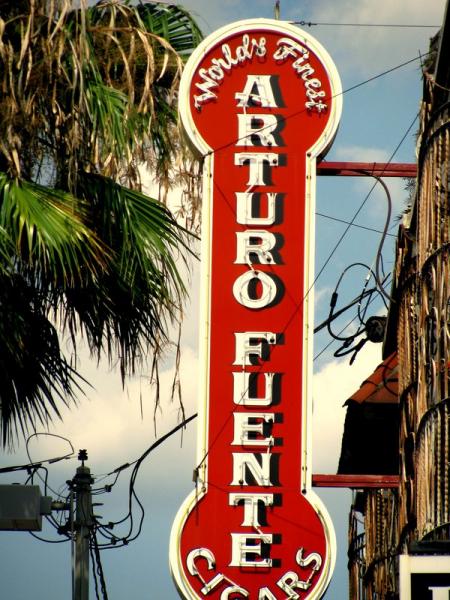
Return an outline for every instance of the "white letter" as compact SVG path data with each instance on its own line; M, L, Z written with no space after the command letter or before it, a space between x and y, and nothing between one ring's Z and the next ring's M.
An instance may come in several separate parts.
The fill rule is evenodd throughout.
M255 356L267 360L263 355L263 342L274 345L276 342L276 334L271 332L240 332L235 334L235 358L234 365L250 365L254 364L250 361L250 356Z
M279 123L276 115L270 114L238 114L238 140L236 143L237 146L279 146L273 134L277 130ZM259 140L259 144L254 144L252 138L255 135Z
M275 299L277 295L277 285L275 280L269 275L264 272L249 270L238 277L233 286L233 294L236 300L245 307L253 309L260 309L269 306ZM252 286L252 295L250 295L250 286ZM258 291L259 297L255 296Z
M236 485L241 486L246 485L250 485L246 480L248 472L252 474L256 482L254 485L263 486L271 486L273 485L270 479L270 471L272 454L232 453L233 459L233 480L230 485ZM256 456L260 457L261 462L258 462Z
M241 493L231 493L229 496L229 506L237 506L240 501L243 501L244 505L244 519L241 525L246 526L261 527L258 518L258 502L262 502L266 506L272 506L273 502L273 494L263 494Z
M268 558L265 558L261 560L247 560L247 554L252 554L261 556L262 550L262 544L272 544L273 534L245 534L231 533L232 541L232 557L229 566L242 567L270 567L272 564L272 560ZM258 544L250 545L246 544L249 542L258 542Z
M290 56L295 58L299 55L297 54L304 55L307 59L309 56L307 49L302 46L289 38L280 38L277 42L278 48L273 55L274 60L283 60Z
M233 399L234 403L243 406L269 406L272 402L272 394L274 373L250 373L242 371L238 372L233 372L234 383L233 392ZM263 397L250 396L250 376L257 377L264 376L265 384L265 391Z
M234 164L237 166L242 166L245 162L249 161L249 178L247 185L251 186L262 185L270 185L269 181L266 182L264 178L264 167L266 162L273 166L278 166L279 162L279 155L275 153L248 153L241 153L235 154L235 160Z
M276 584L288 595L289 600L297 600L300 598L299 594L294 591L294 589L307 590L311 586L310 582L299 581L298 576L295 572L289 571L282 576Z
M313 563L315 563L312 568L312 572L319 571L322 565L322 558L319 554L314 552L309 554L303 559L303 553L304 549L300 548L296 555L296 562L300 567L305 568L309 566Z
M227 600L229 599L231 594L233 594L233 599L235 598L234 594L239 593L245 598L248 598L249 594L249 592L239 586L234 586L232 587L228 587L221 593L220 600Z
M211 78L205 68L199 69L199 74L203 81L202 83L195 83L196 87L200 89L202 93L199 95L194 95L194 103L196 108L199 109L201 106L201 104L209 100L218 97L215 93L211 91L211 88L217 87L218 83Z
M258 600L277 600L277 599L267 587L264 587L259 590Z
M278 198L282 194L274 193L267 193L267 217L253 216L252 206L255 199L256 202L257 195L254 193L240 192L236 192L236 217L237 223L245 225L264 226L275 224L275 204Z
M263 230L248 230L241 232L236 232L237 243L236 244L236 259L234 264L249 264L255 261L250 261L250 254L256 254L259 264L278 264L271 251L277 244L277 238L273 233ZM254 240L260 240L257 242Z
M242 92L237 92L235 95L236 100L239 100L236 106L247 107L256 104L262 107L274 108L278 106L275 99L271 83L271 75L248 75L244 89Z
M272 446L274 441L272 436L266 437L257 437L249 438L249 433L255 433L264 436L264 423L274 423L274 413L234 413L234 437L232 445L253 446ZM262 421L258 423L251 423L249 422L254 419L258 419Z
M186 561L188 569L191 575L197 576L199 572L195 565L196 558L204 558L207 562L207 566L208 570L213 570L215 563L215 558L213 554L209 549L205 548L198 548L191 551L188 556Z

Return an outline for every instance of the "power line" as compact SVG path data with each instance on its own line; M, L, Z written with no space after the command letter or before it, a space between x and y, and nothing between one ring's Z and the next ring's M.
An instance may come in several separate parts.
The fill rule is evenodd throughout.
M389 28L428 28L439 29L441 25L423 24L400 24L378 23L364 23L324 22L317 22L307 21L301 20L303 21L288 21L292 24L311 27L312 26L333 26L356 27Z
M106 526L102 525L96 521L97 531L109 541L99 545L100 550L106 549L119 548L132 542L140 535L145 515L144 507L136 493L135 488L135 483L140 467L142 463L148 455L172 435L188 424L197 417L197 413L194 413L158 439L136 460L131 463L126 463L108 474L111 475L116 475L115 483L120 472L134 465L130 478L128 498L128 512L121 520L111 522ZM112 534L107 530L128 521L128 531L125 535L117 536ZM134 534L133 500L138 504L140 515L136 533ZM107 491L111 491L112 485L109 485Z
M342 95L343 95L360 87L375 80L393 72L418 60L430 54L430 52L420 55L412 59L410 59L402 63L384 71L372 77L350 87L342 91Z
M316 212L316 215L322 217L341 223L353 226L354 227L369 231L370 231L381 234L383 233L381 230L358 224L334 217L333 216L318 212ZM396 235L394 234L387 233L388 236L396 238Z

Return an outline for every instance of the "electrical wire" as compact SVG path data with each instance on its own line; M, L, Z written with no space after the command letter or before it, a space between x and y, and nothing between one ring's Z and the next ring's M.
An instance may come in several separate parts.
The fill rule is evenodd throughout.
M140 467L149 454L175 433L184 427L197 417L197 412L184 420L168 432L159 438L137 459L131 463L127 463L110 472L108 475L116 475L116 482L118 474L129 467L134 466L130 477L128 495L128 512L123 518L117 521L110 521L107 527L96 520L96 527L99 532L109 542L98 545L102 550L122 547L137 539L141 533L145 514L145 509L136 492L135 486ZM128 521L127 533L125 535L117 536L110 533L110 529ZM133 514L133 506L136 502L140 513L137 527L135 532L135 518Z
M338 297L338 290L344 277L349 270L355 267L364 267L369 273L369 280L372 275L375 279L375 274L369 266L361 262L355 262L345 268L339 277L331 297L329 315L326 323L328 332L332 338L338 341L348 342L349 336L341 337L340 334L336 334L332 331L331 324L333 317L334 309L336 305ZM349 337L353 339L361 334L366 329L364 324L360 319L360 325L362 325L362 329L358 326L356 333ZM357 299L359 303L364 292L364 287L362 292ZM370 293L374 293L372 289Z
M33 537L40 541L51 544L55 544L64 543L70 540L68 539L51 540L43 538L30 531L27 532Z
M335 339L331 339L322 350L319 351L313 358L313 362L314 362L336 341ZM358 317L356 314L339 332L339 335L343 333ZM371 304L377 297L381 297L379 295L375 297L371 297L369 302L367 303Z
M177 432L188 424L197 417L197 413L194 413L175 426L175 427L159 438L137 459L129 463L126 463L115 469L105 476L110 476L118 473L138 463L141 464L144 459L154 450L165 441L172 435Z
M334 340L342 342L341 346L334 352L334 357L341 357L352 353L350 363L352 365L358 353L369 339L368 336L361 339L354 345L355 340L367 331L365 318L372 295L376 292L380 295L384 302L383 294L380 292L388 276L383 281L379 281L377 274L366 263L356 262L345 268L339 278L334 291L331 297L329 317L326 322L328 332ZM358 302L356 317L360 320L355 332L345 337L341 335L342 331L336 334L332 331L331 324L335 317L334 310L338 297L338 289L344 276L350 269L358 266L367 269L368 272ZM372 276L376 282L376 287L369 290L366 289ZM361 311L361 304L365 296L369 297L362 313Z
M289 21L289 23L298 25L311 27L312 26L333 26L356 27L384 28L429 28L438 29L442 26L438 25L424 24L399 24L377 23L353 23L335 22L337 23L329 22L316 22L301 20L303 21Z
M327 319L314 328L314 334L318 333L321 330L326 327L328 323L330 323L346 312L350 308L359 302L367 296L371 296L374 291L376 291L376 288L372 288L369 290L365 290L358 296L345 306L337 311L333 311L333 314L331 318L328 315Z
M44 462L51 464L58 462L62 460L66 460L73 457L74 452L74 448L70 440L65 437L60 435L47 432L35 432L27 437L25 447L27 456L31 464L37 464L32 461L29 449L29 444L32 438L35 437L44 436L57 438L66 441L69 445L71 449L70 453L65 454L65 455L40 461L40 465ZM48 485L47 476L45 480L40 477L38 470L36 473L37 475L45 485L45 490L49 489L57 498L61 497L53 488ZM48 477L48 471L47 474Z
M97 575L100 582L100 587L102 595L103 600L108 600L108 597L101 558L99 546L97 538L97 533L96 528L93 528L90 533L90 543L89 545L91 553L92 559L92 566L94 578L97 599L101 599L98 594Z
M315 212L316 215L336 222L353 226L353 227L369 231L382 234L383 231L373 228L359 224L349 222L339 218L319 212ZM387 236L396 238L397 236L395 234L387 233Z
M352 220L348 225L319 271L314 280L302 299L302 304L321 275L358 215L367 201L376 185L376 182L369 191ZM348 88L341 93L343 95L398 69L417 61L421 57L415 57L411 59L384 71L370 78ZM417 120L418 116L417 114L394 150L385 166L385 170L391 162ZM226 426L226 421L217 433L214 440L211 441L207 450L195 470L197 473L209 454L210 450L217 440ZM243 137L214 149L205 154L204 157L213 155L219 151L236 144L247 135ZM301 306L297 306L291 316L288 320L283 331L285 331ZM286 120L302 113L307 109L302 109L283 119ZM234 210L230 205L230 210ZM229 418L232 417L230 412Z
M283 333L285 332L290 323L313 288L352 225L354 221L364 206L370 196L376 185L377 181L370 189L359 208L354 215L350 223L349 223L328 257L316 276L303 298L301 304L296 306L294 311L283 329ZM231 418L233 412L230 412L228 419L224 422L209 446L200 462L194 471L197 475L200 468L207 458L212 447L216 442L225 428L229 419ZM387 169L418 118L417 114L391 155L387 163L385 164L384 169ZM342 356L338 352L354 353L351 363L354 361L357 353L366 341L362 341L357 344L357 349L353 348L337 349L337 356ZM386 237L390 219L390 210L389 210L382 236L382 243L379 245L377 257L381 255L381 251L385 237ZM382 282L378 281L382 290ZM361 84L348 89L354 89ZM364 333L362 329L358 334ZM354 336L352 342L356 337L358 336ZM229 205L231 210L234 209ZM344 343L351 343L346 341Z
M95 558L94 554L93 545L91 542L89 545L89 550L91 559L92 571L92 578L94 582L95 596L97 600L101 600L99 594L98 580L97 576L97 572L95 568Z
M392 202L389 190L384 181L378 176L371 174L383 188L386 194L388 207L385 225L378 247L375 263L375 278L380 292L385 298L391 302L396 302L385 290L381 282L380 268L382 265L382 250L388 231L390 223L392 211Z

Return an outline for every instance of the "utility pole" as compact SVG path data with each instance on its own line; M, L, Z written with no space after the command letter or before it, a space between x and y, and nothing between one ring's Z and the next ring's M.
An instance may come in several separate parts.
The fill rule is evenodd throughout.
M78 457L82 464L77 469L76 474L72 482L72 488L75 495L76 506L74 527L75 529L75 554L73 580L74 578L73 591L73 600L89 600L89 560L90 538L90 530L92 526L92 502L91 489L92 479L90 473L90 469L84 465L84 461L88 459L86 450L80 450Z

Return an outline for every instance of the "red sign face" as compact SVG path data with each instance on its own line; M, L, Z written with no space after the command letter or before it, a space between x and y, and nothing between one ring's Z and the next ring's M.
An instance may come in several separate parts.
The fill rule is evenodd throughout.
M341 109L340 83L333 64L324 49L308 35L294 27L277 21L262 20L237 22L213 34L195 51L184 72L180 94L180 112L188 136L205 158L204 199L202 333L198 462L197 488L180 509L173 528L170 553L172 573L181 596L188 599L236 599L272 600L321 598L332 574L335 549L333 528L323 506L311 489L309 433L312 337L312 306L315 158L329 146L336 131Z

